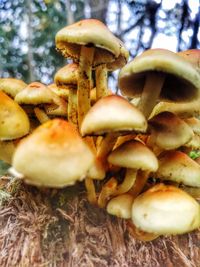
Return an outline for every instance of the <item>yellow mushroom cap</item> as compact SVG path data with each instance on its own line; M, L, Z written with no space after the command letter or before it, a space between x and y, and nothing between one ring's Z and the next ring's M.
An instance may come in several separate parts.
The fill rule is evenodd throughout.
M111 132L115 132L120 131L118 132L128 131L145 132L147 127L147 123L145 118L141 112L127 101L127 100L122 97L115 95L111 95L103 98L96 102L88 112L84 118L81 127L81 133L83 136L86 135L99 134Z
M71 87L70 85L68 89L66 85L65 88L62 88L58 87L54 82L53 84L49 84L47 87L51 90L57 95L60 97L61 97L66 100L68 99L69 95L69 91L71 88Z
M56 45L57 49L61 51L64 56L72 58L75 60L79 60L81 47L83 45L92 46L96 47L94 57L93 66L110 62L114 61L120 54L120 44L118 40L101 21L94 19L85 19L65 27L58 32L55 37Z
M139 141L135 140L130 140L117 147L108 157L108 162L116 166L124 167L125 168L129 168L140 169L146 171L155 172L158 168L158 161L156 157L152 151L145 145Z
M18 93L26 87L28 85L23 81L18 79L12 78L1 78L0 81L0 91L2 91L13 98L15 97L17 93Z
M152 140L159 147L166 150L170 150L175 149L185 144L191 140L194 135L194 134L191 128L185 121L181 119L176 115L170 112L163 112L153 117L149 122Z
M0 90L0 140L11 140L19 138L29 133L30 127L29 119L27 115L21 107L8 96Z
M140 95L143 89L145 81L145 75L149 72L161 72L166 74L165 81L163 86L161 92L160 98L177 101L191 101L198 97L200 93L200 76L197 70L186 60L175 53L165 49L149 49L140 55L136 57L126 65L122 68L119 74L119 86L123 94L132 97L136 95Z
M58 87L63 88L65 88L65 86L70 86L68 85L74 86L72 85L76 86L77 85L78 73L78 64L74 63L71 63L63 67L57 71L54 77L54 81Z
M178 55L182 57L189 62L196 68L199 73L200 71L200 49L191 49L183 51L177 53Z
M133 196L129 195L131 194L126 193L113 198L108 202L107 207L106 209L109 214L114 215L121 218L127 219L131 218L131 212L133 201Z
M33 133L23 140L18 146L14 154L12 164L15 170L23 174L26 182L34 185L52 187L62 187L73 184L77 181L83 180L94 161L94 154L80 136L77 131L74 125L61 119L55 119L47 122L38 127Z
M46 86L43 84L39 82L32 82L34 83L30 83L29 85L16 95L15 100L17 103L22 104L30 104L35 105L49 103L53 103L55 98L58 96L53 92Z
M178 183L182 183L186 185L197 187L200 187L200 165L193 160L186 154L180 151L168 151L159 157L159 167L156 173L156 177L157 177L163 180L169 180L174 181Z
M198 203L191 196L180 189L173 186L167 186L163 184L158 184L151 188L147 191L142 194L135 199L132 208L132 221L137 227L143 231L157 234L161 235L166 234L179 234L186 233L195 229L200 226L200 207Z

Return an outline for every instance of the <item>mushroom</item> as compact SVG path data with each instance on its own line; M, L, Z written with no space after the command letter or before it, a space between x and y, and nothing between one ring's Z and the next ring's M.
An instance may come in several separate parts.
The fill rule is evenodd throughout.
M41 83L37 82L34 82L30 84L15 96L15 100L18 104L22 104L25 110L27 106L36 106L36 108L33 108L35 114L39 121L42 123L48 120L49 119L47 115L60 116L66 116L67 112L66 102L58 96L47 87ZM45 111L39 107L43 106L46 112L43 112Z
M190 50L181 51L177 53L178 55L182 57L193 65L200 74L200 50L198 49L188 49Z
M200 76L197 70L188 62L183 58L176 54L166 49L149 49L123 67L119 74L119 86L122 93L130 97L141 94L141 99L138 107L142 111L146 118L148 118L159 97L162 98L175 101L191 101L198 97L199 97L200 80Z
M182 183L185 185L193 186L196 187L200 187L200 165L193 160L186 154L180 151L167 151L159 157L159 167L156 173L155 172L155 177L159 178L163 180L167 180L172 181L178 183Z
M162 184L157 184L148 190L137 197L134 201L132 207L132 220L134 225L139 229L146 232L161 235L177 234L181 234L186 233L192 231L200 226L200 207L198 203L189 195L182 190L177 188L173 186L169 186Z
M99 135L108 134L103 140L97 152L97 156L103 160L105 160L106 156L110 153L120 133L133 132L145 132L147 127L147 123L142 113L138 110L125 99L119 96L115 95L111 95L98 100L94 105L89 111L85 117L83 121L80 129L82 136L89 135Z
M134 198L133 197L131 194L126 193L115 197L110 200L107 205L106 209L109 214L116 216L120 218L129 219L131 218L131 211Z
M184 143L184 147L189 148L191 150L195 150L200 149L200 120L194 117L190 117L192 118L187 118L183 120L191 127L191 128L194 134L194 135L190 141L185 144Z
M135 140L131 140L124 143L111 152L111 153L108 157L108 161L109 163L119 167L126 168L126 174L124 179L122 183L118 185L116 190L113 195L118 195L123 194L129 191L134 186L136 179L142 179L144 185L151 172L156 172L158 168L158 162L156 157L152 151L145 145L139 141ZM139 194L143 187L141 182L141 187L137 189L137 193L135 190L135 194ZM141 170L140 175L138 175L138 170Z
M61 51L64 56L72 59L79 62L78 83L78 115L79 127L80 127L83 119L86 114L90 108L90 100L91 78L92 67L94 67L111 62L118 58L120 54L120 44L116 37L114 36L102 22L95 19L85 19L63 28L56 35L56 46L59 51ZM101 72L103 71L101 68Z
M33 185L51 187L60 188L65 186L72 185L77 181L82 181L86 176L89 169L94 162L94 154L78 133L74 125L61 119L53 119L41 125L36 129L27 137L22 140L17 147L13 156L12 165L17 172L21 173L24 177L25 182ZM83 154L84 156L84 162L83 159Z
M6 140L11 140L19 138L28 134L30 129L30 124L29 119L27 115L21 107L14 101L11 98L1 91L0 92L0 139L1 141Z
M28 85L23 81L18 79L12 78L0 78L0 91L2 91L8 95L12 98L14 98L16 95L18 93L26 87Z
M54 80L57 86L62 89L68 90L68 120L76 125L78 124L77 111L77 90L78 70L78 64L74 63L70 63L59 70L57 72L55 75Z
M194 135L194 134L191 128L185 121L181 119L176 115L170 112L165 111L167 112L164 112L160 113L149 120L149 129L151 133L149 139L150 137L149 143L151 143L152 149L155 145L164 150L170 150L178 148L182 146L191 140Z

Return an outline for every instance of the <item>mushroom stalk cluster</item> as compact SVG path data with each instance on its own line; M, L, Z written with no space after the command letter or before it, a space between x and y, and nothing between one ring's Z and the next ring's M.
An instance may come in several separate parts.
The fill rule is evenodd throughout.
M66 57L74 61L58 71L54 78L55 84L47 86L37 82L28 85L16 79L0 79L0 159L10 163L14 172L19 173L24 181L35 186L60 188L84 181L89 202L101 208L105 208L109 214L125 219L132 235L143 241L149 241L161 235L180 234L197 229L200 225L200 207L198 203L195 188L200 188L200 165L187 154L194 149L200 149L200 121L194 116L200 113L200 75L198 62L192 58L200 52L191 50L175 53L165 49L149 49L128 63L128 52L122 42L114 36L102 22L94 19L86 19L65 27L56 34L56 48ZM107 87L107 72L120 68L119 77L119 87L123 96L113 95ZM130 103L126 97L132 98Z

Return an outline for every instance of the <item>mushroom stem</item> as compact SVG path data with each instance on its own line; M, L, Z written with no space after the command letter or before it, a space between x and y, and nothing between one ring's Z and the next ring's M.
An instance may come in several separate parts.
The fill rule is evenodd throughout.
M133 187L134 187L134 184L136 180L137 174L137 170L128 168L126 171L126 174L124 179L122 183L119 185L118 186L115 192L114 193L115 197L117 195L119 195L123 194L127 192Z
M156 104L156 102L159 96L163 85L165 80L165 75L162 73L157 73L151 72L146 75L146 77L145 84L143 90L140 101L138 105L139 110L143 113L146 118L148 118L150 115L153 109L153 108Z
M101 208L105 208L111 196L113 196L114 191L115 192L117 185L117 180L113 177L104 185L103 186L99 195L98 202L98 206Z
M41 109L37 107L35 109L34 107L34 112L37 118L41 124L45 123L46 121L50 120L46 113Z
M87 195L88 201L92 204L96 204L97 202L97 198L95 189L94 182L92 179L88 178L86 178L85 181L85 186L87 191Z
M140 194L144 187L146 183L149 176L149 171L139 171L137 174L135 182L132 188L130 189L129 193L131 193L131 195L135 198Z
M102 141L99 147L98 148L97 153L97 157L101 159L104 163L106 160L107 155L112 151L112 150L116 141L117 141L118 135L117 133L110 133L105 136L105 137Z
M78 124L77 111L77 89L75 88L70 88L69 92L68 101L68 121L74 123L76 125Z
M90 108L90 93L91 85L92 77L91 79L92 73L92 65L94 54L94 47L89 47L83 46L82 45L81 50L78 75L78 119L79 129L80 127L83 119L86 114Z
M97 100L108 95L107 80L107 71L106 64L102 64L98 66L95 71L96 83L96 100Z

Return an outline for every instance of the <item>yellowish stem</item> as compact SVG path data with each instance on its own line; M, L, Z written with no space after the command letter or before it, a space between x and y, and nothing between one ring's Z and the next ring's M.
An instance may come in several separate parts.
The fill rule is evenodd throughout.
M136 179L137 173L138 172L134 169L128 169L127 168L125 177L122 183L118 185L118 186L115 192L114 193L115 197L117 195L120 195L125 193L129 191L134 185Z
M37 118L41 124L42 124L49 120L49 118L45 112L41 109L37 107L33 109L35 110L34 111Z
M68 121L74 123L76 125L78 124L77 111L77 89L75 88L70 88L69 92L68 101Z
M130 189L129 193L135 198L141 193L147 181L149 176L149 172L147 171L138 171L135 182L132 188Z
M78 79L78 119L79 129L80 127L83 119L86 114L90 108L90 92L92 80L92 66L94 53L94 49L95 48L91 47L82 46L81 50L79 66Z
M145 84L143 90L140 101L137 107L138 107L140 111L144 114L144 116L148 119L153 109L156 104L156 102L158 99L165 80L165 75L160 73L151 72L146 75L146 77Z
M95 189L94 182L92 179L88 178L86 178L85 181L85 186L87 191L87 195L88 201L92 204L96 204L97 202L97 198Z
M117 141L118 134L116 133L110 133L105 136L105 137L101 142L100 146L98 148L97 153L97 157L101 159L103 160L101 161L106 161L106 159L108 155L112 150L114 146L116 141Z
M106 64L102 64L97 67L95 71L96 81L96 98L97 100L108 95L107 78L107 71Z
M105 208L111 196L112 196L116 189L117 185L117 180L113 177L103 186L98 199L98 206L101 208Z

